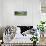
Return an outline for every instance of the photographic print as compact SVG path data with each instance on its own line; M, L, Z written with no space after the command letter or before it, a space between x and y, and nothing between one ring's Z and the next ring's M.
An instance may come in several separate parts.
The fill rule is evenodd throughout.
M16 11L14 12L15 16L27 16L27 11Z

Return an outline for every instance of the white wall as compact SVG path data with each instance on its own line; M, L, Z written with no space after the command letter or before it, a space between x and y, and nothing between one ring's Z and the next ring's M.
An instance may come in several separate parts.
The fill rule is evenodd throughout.
M40 19L40 1L38 0L3 0L3 24L1 24L5 26L6 25L15 25L13 24L18 25L32 25L36 26ZM27 16L16 16L14 15L14 11L24 11L22 10L27 11Z
M2 15L3 11L2 13L2 0L0 0L0 27L2 24L3 16Z

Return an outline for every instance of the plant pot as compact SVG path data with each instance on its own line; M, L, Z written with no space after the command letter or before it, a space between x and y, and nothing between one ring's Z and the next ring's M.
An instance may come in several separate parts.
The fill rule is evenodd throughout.
M44 37L44 32L41 32L40 37Z
M36 41L33 41L33 46L36 46Z

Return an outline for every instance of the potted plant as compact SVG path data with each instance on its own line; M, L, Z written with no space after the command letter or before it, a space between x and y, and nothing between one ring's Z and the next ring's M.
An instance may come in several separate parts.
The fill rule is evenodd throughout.
M37 25L37 29L40 30L40 31L42 35L43 38L44 36L44 29L45 25L44 27L45 22L44 21L40 21L40 23L41 24Z
M36 44L38 40L37 36L33 36L31 40L32 42L33 40L33 46L36 46Z

